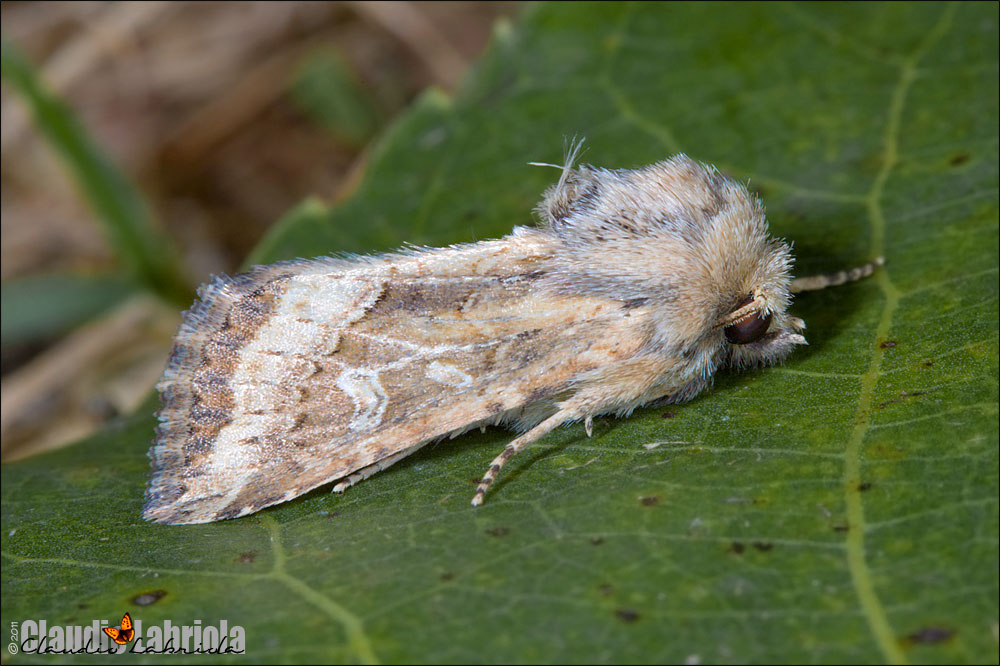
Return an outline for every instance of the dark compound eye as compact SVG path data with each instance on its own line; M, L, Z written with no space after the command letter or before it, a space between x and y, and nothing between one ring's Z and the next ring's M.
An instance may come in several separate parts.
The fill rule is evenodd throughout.
M756 342L766 334L773 316L769 312L764 318L756 314L749 317L729 326L725 327L724 332L727 340L733 344L745 344Z

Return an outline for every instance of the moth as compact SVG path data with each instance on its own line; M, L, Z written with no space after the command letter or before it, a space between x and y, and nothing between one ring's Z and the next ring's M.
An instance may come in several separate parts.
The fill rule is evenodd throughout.
M482 475L471 503L478 506L506 461L561 424L583 421L589 437L594 417L604 414L623 416L651 401L685 402L708 388L719 369L760 367L780 362L805 341L803 321L787 313L792 293L869 276L881 258L848 272L795 280L790 275L793 261L789 245L770 235L761 202L742 185L682 155L643 168L616 170L568 164L537 207L538 226L516 228L504 238L441 248L409 248L390 254L284 261L231 277L217 276L199 290L199 299L185 316L158 388L162 402L143 517L166 524L202 523L247 515L334 481L338 493L440 438L491 424L509 425L520 432Z

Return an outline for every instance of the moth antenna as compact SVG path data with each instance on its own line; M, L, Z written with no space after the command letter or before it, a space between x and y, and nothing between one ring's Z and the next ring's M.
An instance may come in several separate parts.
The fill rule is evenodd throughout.
M577 162L583 151L586 138L574 136L573 138L567 141L564 140L564 153L565 151L564 166L565 169L572 169Z
M794 293L819 290L829 287L836 286L862 279L869 276L878 268L885 264L885 258L880 256L873 260L862 265L849 270L840 271L832 273L816 275L793 279L789 286L789 292Z
M529 162L528 165L533 166L541 166L559 169L563 172L556 186L557 189L561 189L580 156L582 152L585 141L585 137L579 137L574 136L573 139L567 140L564 144L564 164L560 165L538 162Z

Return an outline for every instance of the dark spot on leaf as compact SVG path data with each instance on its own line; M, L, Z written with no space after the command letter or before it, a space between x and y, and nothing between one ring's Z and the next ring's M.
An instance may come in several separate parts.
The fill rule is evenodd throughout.
M253 563L256 559L257 555L256 551L248 551L240 554L235 560L239 563L246 564Z
M923 391L916 391L912 392L902 391L899 396L886 401L875 406L878 409L884 409L887 405L902 402L908 398L916 397L927 394Z
M611 584L603 583L598 588L599 593L603 596L611 596L614 592L614 588Z
M601 537L597 536L598 537L593 537L590 539L590 543L595 546L603 545L604 541L605 540Z
M497 537L503 537L509 533L509 529L505 527L495 527L487 530L486 529L486 533L492 536Z
M754 541L752 545L757 550L761 552L765 552L769 551L773 549L773 543L769 542L761 541Z
M148 606L154 604L168 594L165 590L154 590L154 591L142 593L136 596L131 599L132 603L139 606Z
M331 519L339 517L339 512L327 512L325 515L326 518Z
M635 623L640 617L637 611L626 608L620 608L615 611L615 616L619 619L626 623Z
M659 496L647 496L640 498L640 503L644 506L650 507L659 504Z
M671 412L665 412L661 414L661 418L666 419L671 419L675 418L678 414Z
M850 527L847 523L839 523L833 526L833 530L837 532L845 532L849 531Z
M959 153L952 156L949 160L949 164L952 166L957 166L962 164L966 162L970 159L970 155L967 153Z
M865 482L858 484L857 489L860 492L865 492L871 489L873 484L870 482Z
M893 340L887 340L880 343L879 347L882 349L887 349L892 348L897 346L898 342Z
M924 364L921 364L925 367L932 367L934 364L934 362L929 360L922 363Z
M745 545L741 542L737 541L733 541L730 545L728 551L737 555L743 553L745 549Z
M932 626L922 628L906 636L907 641L917 644L936 644L950 640L957 632L956 630L944 627L936 627Z
M440 574L440 580L446 582L454 579L454 573L446 571Z
M83 603L81 603L77 605L78 609L85 610L89 608L89 604Z

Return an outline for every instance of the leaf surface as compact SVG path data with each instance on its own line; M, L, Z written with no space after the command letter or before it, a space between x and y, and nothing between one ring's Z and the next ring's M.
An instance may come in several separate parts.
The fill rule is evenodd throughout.
M535 5L515 24L499 23L492 46L453 100L431 90L382 138L354 197L328 212L311 201L287 216L252 258L263 261L347 251L381 251L409 242L433 245L495 237L531 220L529 210L557 173L525 162L560 162L564 138L587 136L587 163L633 168L682 151L751 183L764 199L774 233L794 241L798 275L843 268L884 254L888 266L865 282L799 297L792 310L807 321L810 344L781 368L718 377L714 390L685 405L643 409L626 419L599 418L589 440L580 426L562 428L510 462L482 508L469 507L475 481L512 435L498 428L441 442L336 497L324 489L242 520L186 527L152 526L139 518L154 422L151 409L74 448L3 468L3 623L45 618L49 624L117 623L124 610L148 625L230 622L247 628L247 662L795 662L996 663L998 599L998 9L990 4L556 4Z

